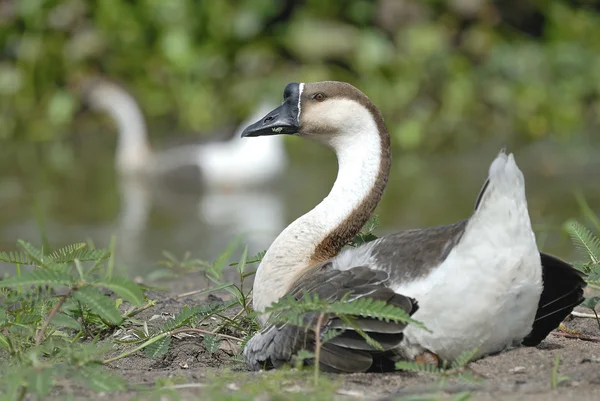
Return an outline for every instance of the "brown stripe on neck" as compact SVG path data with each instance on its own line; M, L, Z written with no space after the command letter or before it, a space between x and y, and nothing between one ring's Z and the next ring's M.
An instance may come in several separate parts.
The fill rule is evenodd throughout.
M365 95L353 98L367 108L375 120L380 137L381 143L381 157L378 175L374 184L370 192L358 206L332 231L317 246L311 258L311 265L321 263L332 258L337 255L342 248L356 235L372 215L382 196L388 180L391 161L390 138L380 111Z

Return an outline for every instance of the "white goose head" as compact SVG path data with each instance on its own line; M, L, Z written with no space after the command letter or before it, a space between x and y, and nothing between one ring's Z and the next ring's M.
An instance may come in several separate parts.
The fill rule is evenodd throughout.
M246 128L242 133L243 137L285 134L297 135L319 141L333 148L337 155L339 166L338 175L330 193L320 204L286 228L273 243L259 266L254 286L254 306L256 310L262 310L283 295L298 276L317 264L336 255L345 244L357 233L373 212L379 201L386 185L391 161L389 136L379 110L363 93L348 83L327 81L307 84L290 83L285 89L283 103L260 120Z

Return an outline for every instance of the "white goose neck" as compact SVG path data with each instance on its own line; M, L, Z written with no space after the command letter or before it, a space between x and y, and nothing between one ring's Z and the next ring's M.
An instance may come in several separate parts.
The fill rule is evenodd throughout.
M117 166L121 172L128 173L141 171L147 167L151 154L150 148L147 137L147 129L143 114L134 98L123 90L117 87L110 87L102 91L102 107L116 123L119 135L117 144L116 159Z
M285 294L301 274L315 265L319 245L341 226L363 203L368 198L373 196L373 190L382 174L387 177L389 166L389 153L385 150L386 161L382 164L383 146L382 135L388 135L380 132L372 114L368 110L357 103L349 100L343 104L348 114L348 123L342 132L325 140L336 151L339 167L338 174L332 189L326 198L310 211L289 225L276 239L268 250L258 268L254 282L253 303L255 310L262 311ZM379 200L382 191L376 194L375 204Z

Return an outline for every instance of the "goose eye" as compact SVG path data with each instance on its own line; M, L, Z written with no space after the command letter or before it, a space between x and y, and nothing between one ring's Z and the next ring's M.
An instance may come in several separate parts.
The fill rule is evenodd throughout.
M319 101L323 101L325 99L325 95L321 93L318 93L313 96L313 99Z

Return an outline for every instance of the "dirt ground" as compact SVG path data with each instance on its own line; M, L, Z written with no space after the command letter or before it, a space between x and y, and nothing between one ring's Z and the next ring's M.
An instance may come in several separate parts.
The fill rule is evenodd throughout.
M440 377L422 374L403 372L388 374L354 374L343 376L339 394L340 399L394 400L406 396L421 396L435 394L434 399L450 399L460 392L471 392L471 400L514 400L527 401L550 400L600 400L600 343L565 337L560 333L553 333L536 348L517 348L470 363L469 368L477 381L465 381L449 378L442 383ZM205 383L223 370L232 371L241 378L247 375L269 375L273 372L249 373L243 364L232 359L231 350L220 350L210 356L203 346L199 338L174 339L167 354L155 360L149 359L139 353L113 363L110 368L120 373L132 383L150 386L160 378L170 378L180 383ZM154 293L153 298L163 297L156 309L144 312L140 319L165 319L181 310L184 305L195 305L204 301L193 297L176 300ZM600 333L597 320L588 318L573 318L565 323L569 329L577 331L584 335L598 337ZM557 376L568 378L555 388L551 387L551 377L557 354L561 357ZM181 393L184 399L201 399L202 388L186 388ZM188 291L194 280L177 283L173 290L177 293ZM129 392L110 397L115 400L131 399L134 395ZM580 312L590 313L590 309L578 308Z

